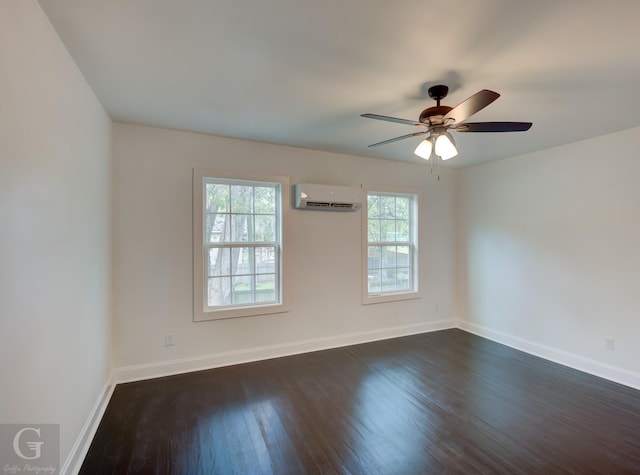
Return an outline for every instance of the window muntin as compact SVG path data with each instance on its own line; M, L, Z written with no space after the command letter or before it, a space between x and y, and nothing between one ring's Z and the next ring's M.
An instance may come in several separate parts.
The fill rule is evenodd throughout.
M365 303L375 301L376 297L413 293L417 292L417 245L417 206L418 198L416 194L403 193L368 191L367 196L367 207L366 226L367 230L366 249L366 288Z

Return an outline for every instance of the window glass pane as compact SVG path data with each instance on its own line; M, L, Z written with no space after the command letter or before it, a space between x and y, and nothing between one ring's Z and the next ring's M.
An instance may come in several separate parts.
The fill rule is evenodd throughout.
M205 217L205 242L225 242L229 240L229 226L227 226L229 214L213 214L207 213Z
M383 246L381 249L381 267L388 268L396 266L396 246Z
M219 267L216 267L216 263L219 262L219 249L215 248L213 249L209 249L208 254L208 262L207 269L208 269L207 273L208 277L215 275L220 275L221 273Z
M244 242L253 241L253 215L247 214L236 214L230 216L231 222L231 242Z
M271 302L276 300L276 283L275 274L262 274L256 276L256 301L261 302Z
M253 213L253 186L233 185L230 187L231 207L231 213Z
M396 197L396 217L399 219L410 219L410 197Z
M380 196L381 210L381 218L394 218L396 214L395 207L395 202L396 198L393 196Z
M219 184L207 183L205 186L205 193L206 197L205 212L215 214L229 212L229 185L223 184Z
M255 215L255 242L272 242L276 240L276 215Z
M396 259L396 266L401 267L406 267L410 266L411 259L410 258L410 250L409 246L397 246Z
M379 293L381 290L381 271L378 269L369 269L368 274L368 293Z
M396 279L397 269L393 268L388 269L383 269L382 272L382 289L381 287L382 292L392 292L396 290Z
M241 304L252 303L254 300L252 284L253 276L239 276L232 278L232 304Z
M381 227L380 236L380 240L384 242L391 242L395 241L396 231L395 226L396 220L384 219L380 221L380 229Z
M372 218L376 218L380 216L380 197L377 195L368 195L368 217Z
M231 248L231 274L235 276L240 275L253 274L253 248Z
M212 306L231 305L231 279L228 277L213 277L208 279L208 305Z
M410 269L407 267L398 267L397 272L397 276L396 280L397 284L397 290L407 290L411 288Z
M255 273L260 274L275 273L276 268L275 253L275 247L256 247L255 250Z
M230 275L230 261L231 253L229 248L211 248L209 251L209 255L208 276L212 277L217 276Z
M376 246L369 246L368 251L368 269L376 269L381 266L380 251L380 247Z
M368 222L368 242L380 242L380 221L376 219L370 219Z
M255 195L255 213L260 214L276 214L276 191L274 187L255 187L254 191Z
M398 219L400 220L396 220L396 241L403 242L408 242L410 238L410 229L409 220L402 220Z

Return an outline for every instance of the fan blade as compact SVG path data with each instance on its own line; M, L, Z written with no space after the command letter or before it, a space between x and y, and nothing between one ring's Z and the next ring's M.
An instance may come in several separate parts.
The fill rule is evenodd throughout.
M533 124L530 122L480 122L476 123L466 123L460 124L453 129L459 132L505 132L526 131L530 129Z
M501 96L498 93L485 89L473 95L455 107L450 111L443 118L445 122L449 119L453 119L456 124L462 122L474 114L486 107Z
M390 143L416 136L427 134L430 131L426 130L424 131L418 132L401 136L390 139L380 142L369 145L368 147L373 147Z
M374 114L362 114L361 117L387 121L410 125L419 126L426 126L420 122L410 120Z

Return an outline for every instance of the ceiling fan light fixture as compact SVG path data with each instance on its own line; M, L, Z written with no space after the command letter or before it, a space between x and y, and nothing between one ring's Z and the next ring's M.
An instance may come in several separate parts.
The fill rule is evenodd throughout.
M414 152L417 156L426 160L429 160L431 156L433 148L433 144L430 137L421 142L417 147Z
M447 160L454 157L458 155L458 152L452 137L448 132L443 132L436 137L435 144L435 153L443 160Z

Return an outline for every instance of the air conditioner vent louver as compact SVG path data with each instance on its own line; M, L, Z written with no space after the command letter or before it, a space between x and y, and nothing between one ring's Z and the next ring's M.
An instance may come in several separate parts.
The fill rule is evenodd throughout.
M341 209L350 210L354 208L354 203L338 203L326 202L310 201L306 201L306 208L337 208Z
M332 185L323 185L300 183L295 186L295 207L301 209L305 209L331 211L358 211L361 207L361 189L353 187L348 187Z

